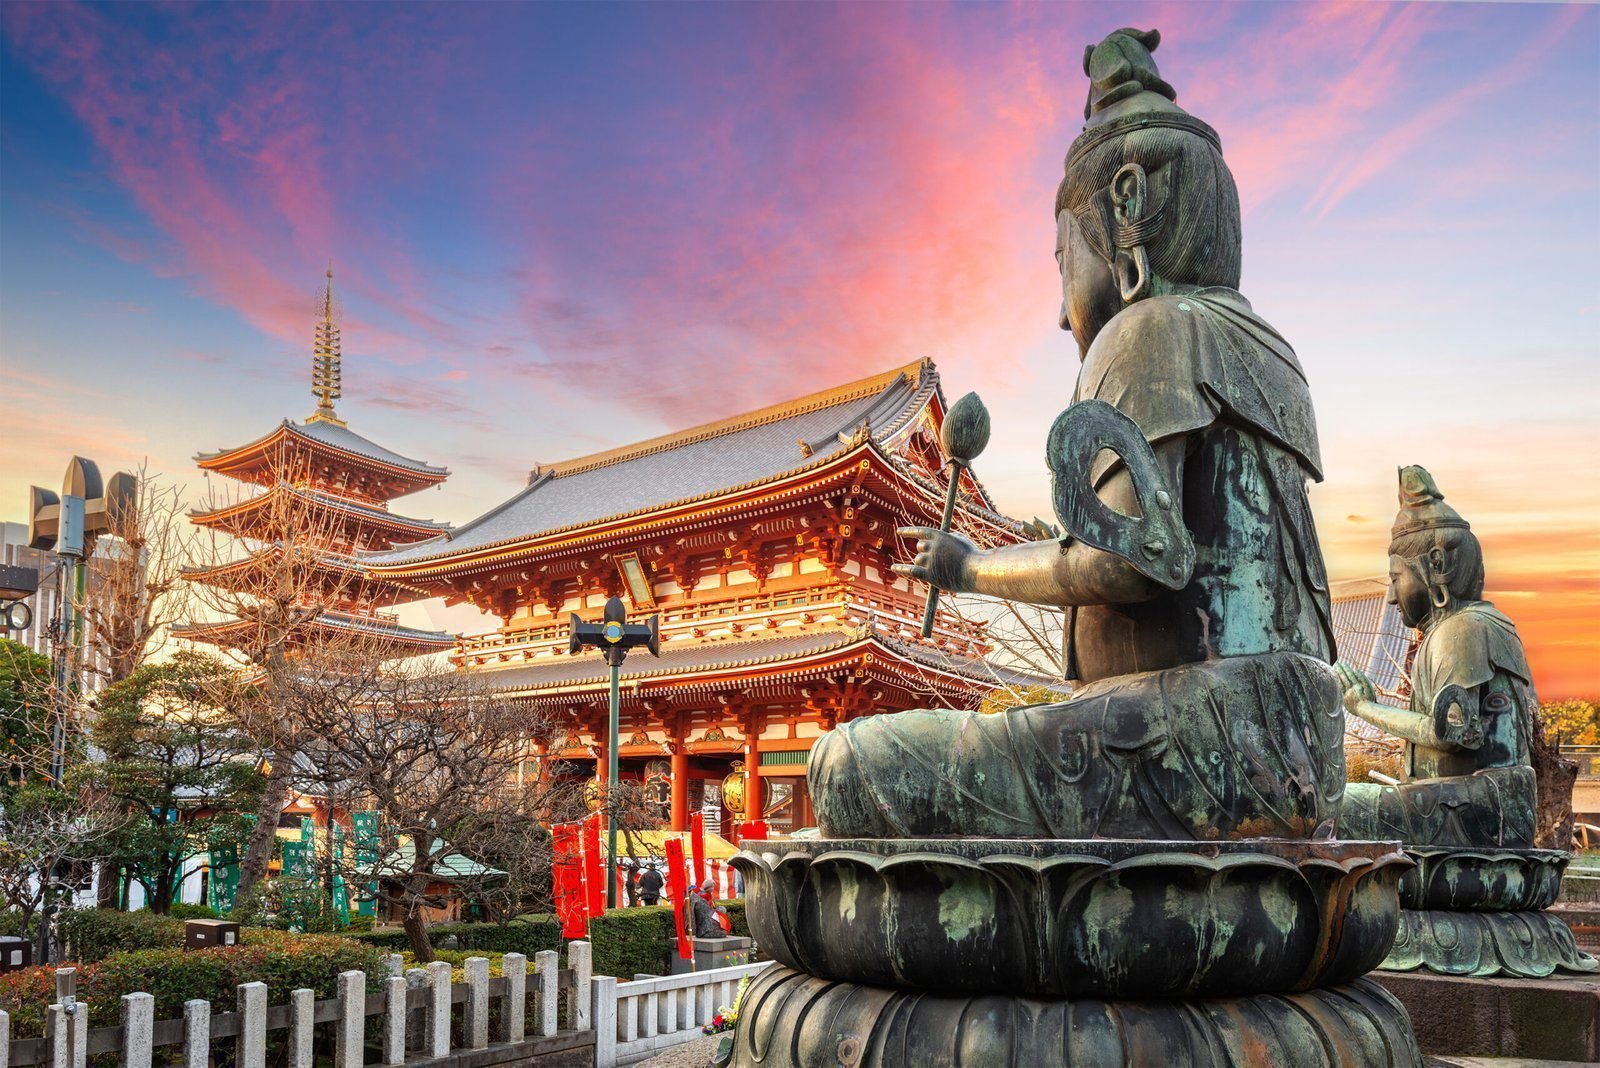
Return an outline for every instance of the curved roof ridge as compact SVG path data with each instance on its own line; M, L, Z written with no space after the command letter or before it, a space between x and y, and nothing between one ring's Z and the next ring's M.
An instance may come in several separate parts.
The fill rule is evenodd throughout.
M194 458L201 466L235 454L244 454L267 445L280 434L290 434L312 445L333 450L356 459L384 464L441 481L451 473L447 468L405 456L382 446L349 428L323 420L310 420L302 424L285 418L269 432L239 446L194 454Z
M924 373L933 370L932 360L924 357L875 375L772 405L608 450L536 467L535 471L561 478L783 420L884 392L901 377L916 374L914 381L920 384Z

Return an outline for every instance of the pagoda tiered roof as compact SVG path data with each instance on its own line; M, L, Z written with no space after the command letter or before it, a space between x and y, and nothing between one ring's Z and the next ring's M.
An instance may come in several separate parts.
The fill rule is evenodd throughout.
M319 632L325 635L357 636L371 640L393 650L395 657L444 651L452 648L455 638L448 633L407 627L392 620L376 616L331 610L323 610L295 627L300 641ZM173 636L185 640L206 642L226 648L238 649L249 655L259 627L252 620L232 618L210 622L193 623L172 627Z
M256 484L276 481L284 471L321 471L327 479L336 469L370 498L381 500L402 496L444 481L449 475L448 469L406 457L373 442L336 421L314 417L301 424L285 419L271 432L244 445L195 456L200 468Z
M375 606L385 606L417 600L427 595L422 591L394 580L377 579L350 557L330 552L317 552L301 563L303 571L317 576L323 597L362 602ZM277 572L284 550L280 544L274 544L234 560L206 567L183 567L182 573L186 579L240 592L257 590Z
M411 518L349 498L305 487L279 482L243 500L206 510L190 511L190 517L196 524L218 528L236 534L248 536L259 530L262 523L272 521L273 509L283 504L277 499L285 495L293 496L302 506L307 528L313 528L319 523L332 522L347 530L379 528L390 543L401 542L435 534L448 529L448 524L431 520Z
M290 541L298 543L299 559L289 562L295 576L296 622L285 641L296 646L321 633L365 636L394 649L396 656L439 651L454 645L451 634L405 627L375 608L427 597L426 591L373 574L356 559L353 553L438 536L449 525L389 512L387 501L442 482L449 470L398 454L351 430L333 407L342 394L341 341L330 267L312 345L312 392L318 407L303 423L285 419L268 433L243 445L195 456L201 469L260 487L258 492L232 503L190 512L192 522L243 538L248 546L239 559L184 571L188 579L239 595L241 617L174 627L174 636L236 649L255 657L264 638L257 623L250 618L262 588L276 586L272 572L286 570L283 556Z
M933 362L919 360L877 375L783 403L614 449L532 469L527 488L478 518L427 541L362 554L361 561L383 575L420 577L482 559L536 551L541 544L612 526L638 525L642 517L715 506L721 499L744 496L852 463L867 450L924 494L942 499L943 486L897 455L896 445L927 411L936 427L943 417L944 402ZM962 505L967 515L1012 533L1019 525L995 512L984 488L967 475L973 491Z

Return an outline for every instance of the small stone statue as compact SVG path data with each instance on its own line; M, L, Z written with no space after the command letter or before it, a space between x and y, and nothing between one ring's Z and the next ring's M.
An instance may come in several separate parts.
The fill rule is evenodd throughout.
M1198 839L1331 834L1343 788L1342 711L1335 679L1328 585L1305 486L1322 475L1308 382L1291 347L1240 295L1241 235L1238 196L1215 130L1179 107L1151 57L1160 37L1153 31L1120 30L1087 51L1084 66L1091 83L1084 131L1071 146L1055 201L1063 328L1073 332L1083 362L1074 401L1051 434L1049 456L1065 536L982 552L960 534L917 527L918 555L896 570L941 589L1069 608L1067 676L1083 683L1068 702L1019 708L991 716L946 710L868 717L843 724L816 744L808 769L820 827L825 837L942 835ZM1080 521L1089 512L1120 516L1131 528L1124 545L1098 548ZM1087 422L1110 425L1095 401L1128 418L1134 429L1103 460ZM1167 518L1178 545L1127 517Z
M1377 703L1373 683L1345 662L1337 665L1348 712L1403 739L1403 780L1399 785L1353 784L1347 788L1339 826L1341 838L1401 840L1408 845L1532 847L1535 821L1535 775L1529 759L1535 697L1530 673L1514 624L1483 597L1484 571L1481 549L1467 522L1447 503L1427 470L1413 465L1400 471L1400 505L1389 547L1389 597L1407 624L1423 631L1412 672L1411 708L1404 710Z

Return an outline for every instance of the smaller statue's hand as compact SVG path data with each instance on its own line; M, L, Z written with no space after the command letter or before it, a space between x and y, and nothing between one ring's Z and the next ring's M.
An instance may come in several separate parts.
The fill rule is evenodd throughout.
M1368 677L1350 664L1341 660L1333 666L1344 696L1344 702L1348 711L1355 712L1360 702L1376 702L1378 695L1375 687Z
M973 592L972 563L980 551L974 543L959 533L941 531L937 528L914 526L900 528L897 533L904 537L917 538L916 555L911 563L893 564L893 572L927 583L941 590L958 593Z

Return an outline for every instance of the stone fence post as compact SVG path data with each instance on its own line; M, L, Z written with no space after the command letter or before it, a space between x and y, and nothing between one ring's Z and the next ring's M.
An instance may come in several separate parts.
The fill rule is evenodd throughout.
M126 1068L152 1068L155 1015L155 998L146 991L122 995L122 1065Z

